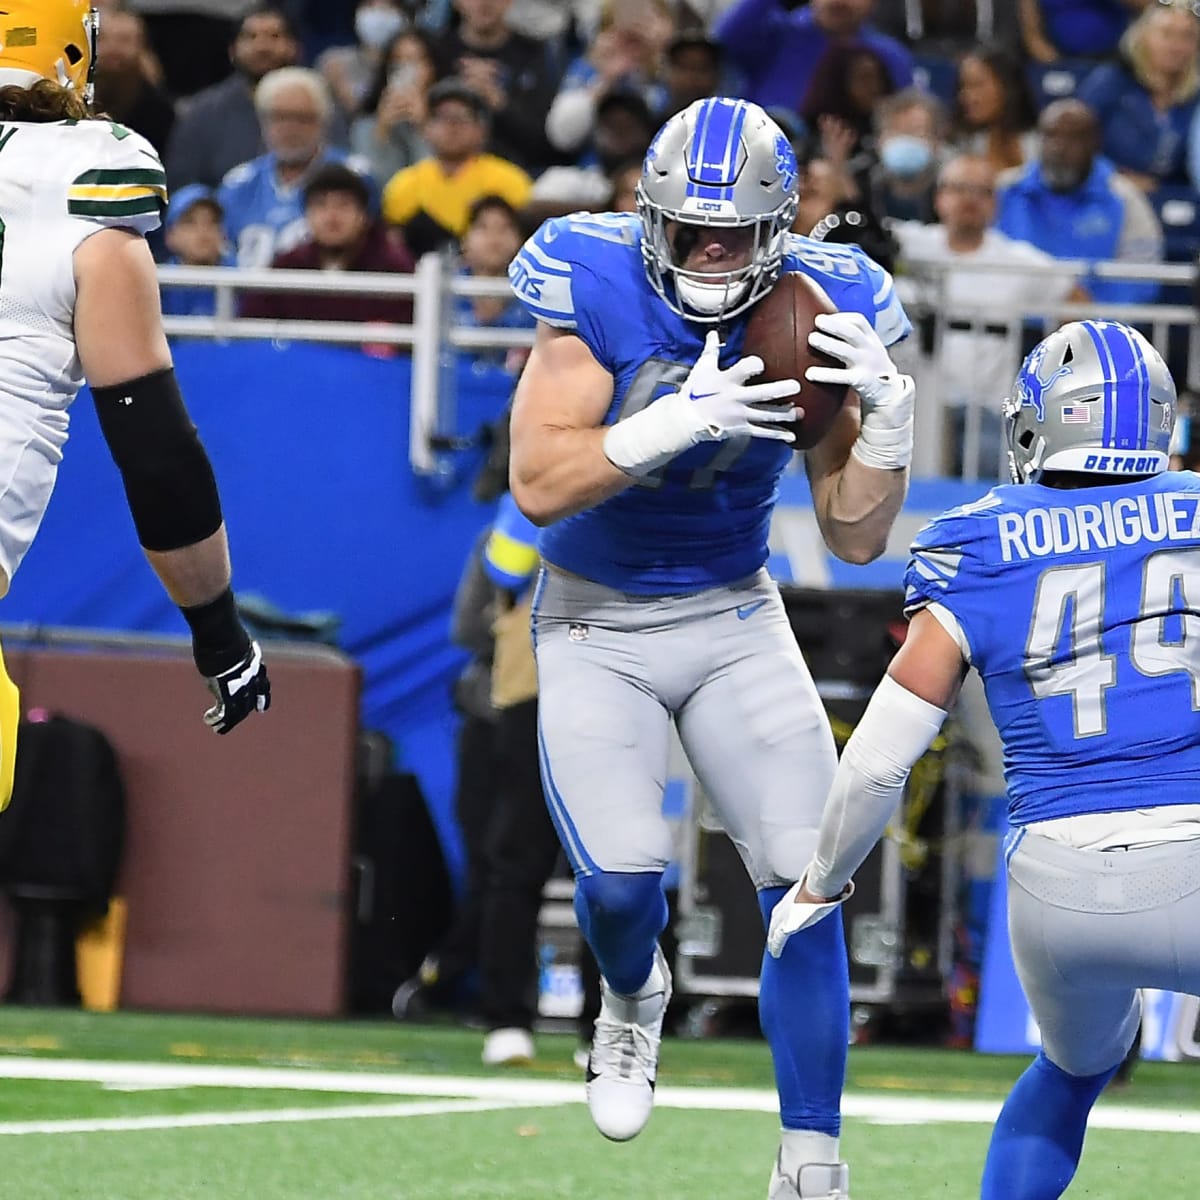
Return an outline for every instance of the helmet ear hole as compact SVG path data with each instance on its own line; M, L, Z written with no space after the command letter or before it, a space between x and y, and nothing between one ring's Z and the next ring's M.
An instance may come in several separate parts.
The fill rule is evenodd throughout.
M70 65L74 66L83 60L84 56L83 50L74 44L70 44L66 46L64 51Z
M1027 429L1021 433L1017 440L1022 449L1027 450L1031 448L1035 439L1034 431Z

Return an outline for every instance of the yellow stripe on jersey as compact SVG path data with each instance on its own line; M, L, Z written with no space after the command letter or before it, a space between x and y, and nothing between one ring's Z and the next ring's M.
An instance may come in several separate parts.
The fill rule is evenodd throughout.
M83 201L103 201L116 202L153 197L163 204L167 203L167 190L165 184L160 186L135 185L76 185L71 187L68 194L68 202Z

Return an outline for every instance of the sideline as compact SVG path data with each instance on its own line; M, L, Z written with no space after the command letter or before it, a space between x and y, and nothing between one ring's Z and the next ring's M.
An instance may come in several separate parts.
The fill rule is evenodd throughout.
M263 1123L269 1116L280 1122L382 1116L414 1116L442 1112L472 1112L504 1107L547 1106L585 1102L582 1082L496 1077L454 1076L193 1064L117 1062L0 1056L0 1079L87 1082L125 1087L259 1089L428 1098L456 1102L449 1107L412 1101L388 1106L342 1106L319 1109L275 1109L266 1113L184 1114L88 1121L0 1122L0 1135L19 1132L77 1132L82 1125L106 1129L173 1128L204 1121L220 1124ZM993 1123L1001 1101L928 1098L851 1092L843 1099L843 1116L877 1124ZM767 1089L661 1086L656 1093L656 1108L777 1113L778 1096ZM1152 1132L1200 1133L1200 1112L1112 1105L1101 1103L1090 1118L1089 1128Z

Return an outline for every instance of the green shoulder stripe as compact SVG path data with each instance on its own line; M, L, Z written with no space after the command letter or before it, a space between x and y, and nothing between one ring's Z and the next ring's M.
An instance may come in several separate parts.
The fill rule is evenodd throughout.
M165 206L157 196L145 196L140 198L124 200L68 200L68 214L73 216L88 217L117 217L158 214Z
M157 187L166 185L165 171L161 169L129 168L118 168L116 169L98 169L85 172L74 180L72 186L131 186L136 185Z

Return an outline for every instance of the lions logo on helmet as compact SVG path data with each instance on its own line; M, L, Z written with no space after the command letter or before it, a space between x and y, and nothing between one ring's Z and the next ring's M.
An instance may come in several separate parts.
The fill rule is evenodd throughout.
M1117 322L1087 321L1068 323L1039 343L1025 360L1003 409L1008 442L1010 474L1014 483L1031 482L1043 469L1110 475L1151 475L1166 470L1176 402L1175 385L1160 354L1137 330Z
M1047 349L1047 342L1043 341L1031 353L1018 379L1018 397L1022 406L1028 405L1034 407L1039 421L1045 421L1045 409L1043 396L1046 390L1063 376L1070 374L1071 366L1061 364L1048 379L1043 379L1041 373Z
M90 0L7 0L0 12L0 86L30 87L42 78L81 92L88 102L92 100L96 37L99 17Z
M664 123L647 154L637 192L638 209L643 224L642 253L647 275L657 294L677 313L695 321L720 322L746 310L772 288L780 268L785 240L796 214L798 169L793 149L778 125L759 106L743 100L715 97L697 101ZM668 224L753 229L754 237L746 265L716 277L683 268L667 231Z

